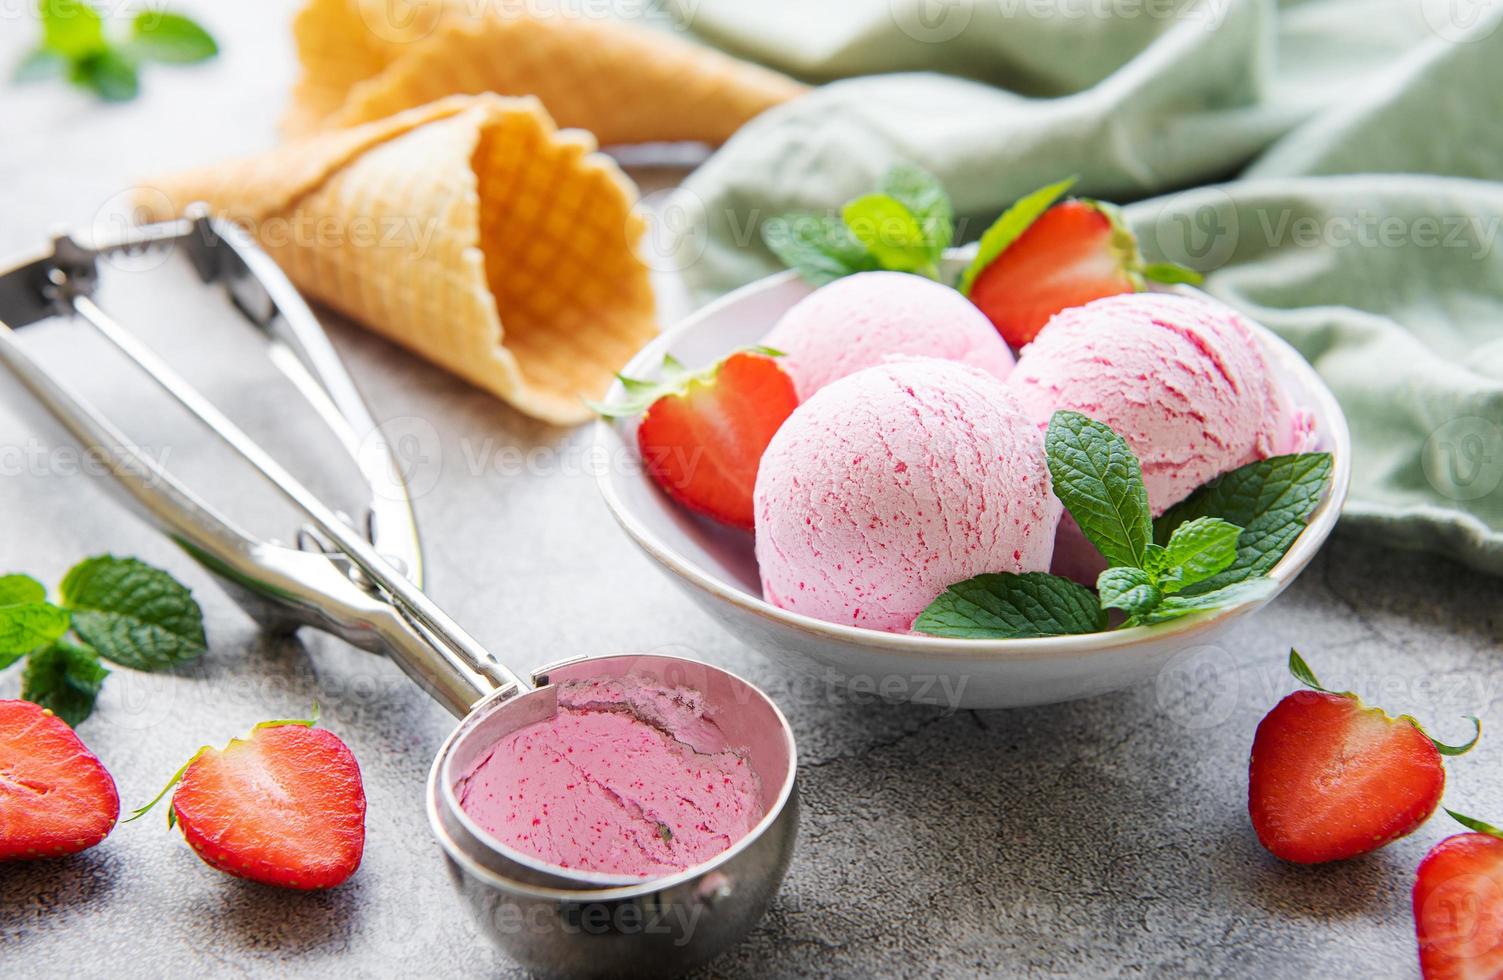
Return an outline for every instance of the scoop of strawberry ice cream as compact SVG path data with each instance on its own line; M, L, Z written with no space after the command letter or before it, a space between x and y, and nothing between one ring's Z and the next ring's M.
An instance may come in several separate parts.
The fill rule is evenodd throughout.
M1264 358L1262 345L1244 318L1215 300L1184 294L1132 293L1102 299L1057 313L1023 351L1007 385L1042 429L1056 410L1074 410L1109 425L1128 442L1141 463L1151 510L1156 517L1215 476L1255 460L1314 447L1313 415L1293 406ZM1052 572L1093 586L1106 563L1067 513L1060 523Z
M1061 507L1052 494L1040 430L995 377L973 367L933 358L902 358L858 372L823 387L796 410L777 432L762 459L755 487L756 551L765 598L774 605L832 622L891 631L906 631L920 612L948 586L981 573L1039 571L1048 569Z
M1006 385L1042 428L1057 410L1077 411L1108 425L1127 441L1140 460L1152 512L1158 515L1215 476L1255 460L1308 448L1313 436L1310 414L1295 409L1264 357L1262 345L1247 322L1231 308L1208 298L1184 294L1130 293L1102 299L1057 313L1023 352Z
M825 385L896 355L922 355L966 363L1000 379L1006 377L1015 362L1010 350L985 315L956 290L920 276L897 272L876 271L856 274L825 285L787 311L762 342L786 354L780 365L792 376L799 396L806 399Z

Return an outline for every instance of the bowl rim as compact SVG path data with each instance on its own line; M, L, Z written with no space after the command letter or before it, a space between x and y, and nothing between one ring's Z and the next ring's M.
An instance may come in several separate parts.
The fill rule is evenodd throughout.
M1276 587L1269 594L1237 604L1194 614L1166 623L1077 635L1002 639L947 638L915 633L895 633L829 622L781 608L725 582L676 552L628 508L614 487L612 466L597 469L597 485L612 516L637 545L684 583L753 617L826 641L860 646L874 653L897 657L915 656L956 661L1023 661L1073 659L1085 654L1102 654L1158 644L1167 639L1187 640L1212 632L1271 601L1310 563L1335 526L1350 488L1351 444L1348 423L1333 393L1308 361L1287 342L1250 317L1245 317L1283 373L1297 376L1316 404L1307 406L1318 416L1317 430L1326 436L1333 459L1332 479L1325 496L1285 555L1268 573ZM728 308L798 279L797 271L786 270L735 289L691 313L643 347L620 372L626 376L649 376L676 342ZM609 440L618 436L609 419L598 419L594 444L598 453L610 453ZM625 394L618 380L603 397L607 403ZM1174 291L1207 296L1192 287L1179 286Z

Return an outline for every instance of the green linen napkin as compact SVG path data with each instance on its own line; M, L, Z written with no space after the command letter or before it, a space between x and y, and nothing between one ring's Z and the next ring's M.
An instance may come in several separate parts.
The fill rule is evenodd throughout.
M827 210L868 189L893 162L912 161L936 173L956 199L959 239L974 238L1013 198L1067 174L1079 174L1078 193L1132 203L1125 212L1150 259L1172 259L1208 273L1205 288L1272 328L1308 357L1335 391L1351 423L1355 450L1352 493L1343 519L1397 545L1447 553L1488 572L1503 573L1503 186L1503 6L1488 0L1119 0L875 0L868 2L674 0L682 22L708 42L814 81L835 80L753 121L687 181L676 200L676 261L690 289L703 300L779 268L758 237L760 222L792 210Z

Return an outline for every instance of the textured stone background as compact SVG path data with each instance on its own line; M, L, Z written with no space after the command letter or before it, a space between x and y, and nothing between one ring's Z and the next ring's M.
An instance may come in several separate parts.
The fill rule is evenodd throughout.
M1245 817L1245 764L1255 722L1291 686L1281 663L1296 643L1327 679L1433 721L1437 735L1464 736L1466 710L1503 720L1497 583L1442 560L1396 553L1339 535L1283 599L1195 661L1197 695L1183 699L1182 676L1085 702L1014 712L958 712L876 704L789 677L718 629L658 574L614 527L581 464L589 436L536 425L362 332L332 321L331 332L380 419L412 439L432 594L494 650L523 668L575 653L677 648L741 672L770 692L791 716L801 748L805 823L795 863L774 909L755 934L706 975L952 976L1417 975L1407 899L1414 867L1429 845L1456 829L1443 817L1384 852L1330 868L1287 868L1258 848ZM421 781L452 721L389 665L315 633L290 643L265 639L192 563L117 507L98 482L77 474L59 434L7 385L0 385L0 566L55 581L75 559L109 549L166 565L192 584L207 613L212 650L200 663L164 676L117 670L81 734L115 774L127 808L144 803L202 742L222 743L262 718L300 715L314 699L363 764L370 802L366 863L348 886L312 896L271 891L210 872L156 817L120 828L95 851L67 860L0 867L0 974L25 977L515 975L516 969L474 937L450 888L421 812ZM203 70L151 70L140 102L106 109L55 85L0 93L0 253L30 248L54 225L86 225L114 210L132 177L268 145L291 75L287 0L249 4L190 4L227 44L224 58ZM294 519L76 324L55 324L29 333L35 349L215 502L257 531L287 538ZM127 283L109 296L126 319L305 474L319 472L327 444L287 421L275 375L247 356L255 347L184 297ZM1503 819L1499 746L1451 763L1453 808ZM0 9L0 63L9 65L31 33L26 3ZM0 676L0 698L18 693L15 669ZM331 473L319 486L334 495L347 485ZM527 450L520 472L503 447Z

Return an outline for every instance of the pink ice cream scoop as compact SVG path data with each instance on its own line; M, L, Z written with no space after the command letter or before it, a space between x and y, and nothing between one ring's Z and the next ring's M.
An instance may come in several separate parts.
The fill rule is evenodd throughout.
M1140 459L1151 508L1156 516L1218 474L1264 457L1306 449L1311 440L1311 415L1293 408L1264 357L1262 346L1251 327L1235 311L1211 299L1179 294L1131 293L1105 298L1057 313L1023 352L1006 385L1042 428L1056 410L1074 410L1108 425L1124 438Z
M880 271L856 274L825 285L787 311L762 343L787 355L779 362L793 378L799 398L806 399L825 385L860 370L877 365L890 355L931 356L968 364L1001 379L1007 376L1015 362L1010 350L985 315L956 290L917 275Z
M1047 570L1061 508L1051 489L1040 431L996 378L973 367L933 358L905 358L860 371L821 389L797 409L777 432L762 459L755 487L756 551L765 598L774 605L832 622L891 631L906 631L920 612L949 585L981 573Z
M481 827L507 845L559 867L636 877L665 876L708 860L743 838L763 816L761 786L745 755L729 745L705 712L701 695L686 688L665 688L629 678L570 682L559 685L557 714L506 734L455 787L461 807Z

